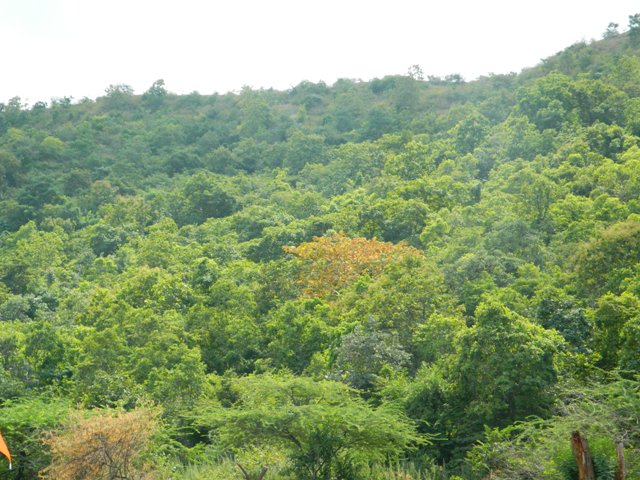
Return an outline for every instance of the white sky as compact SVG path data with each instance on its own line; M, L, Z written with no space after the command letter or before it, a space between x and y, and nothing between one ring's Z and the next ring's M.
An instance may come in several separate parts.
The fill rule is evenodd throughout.
M385 2L377 0L111 0L0 0L0 103L16 95L31 103L69 95L76 99L101 96L108 84L126 83L142 94L156 79L164 78L168 91L185 94L195 90L203 94L238 90L243 86L288 89L303 80L333 82L339 78L365 79L405 73L410 65L419 64L427 75L461 74L468 80L490 73L506 73L528 67L578 41L600 38L610 21L618 23L626 31L629 15L640 12L640 0L396 0Z

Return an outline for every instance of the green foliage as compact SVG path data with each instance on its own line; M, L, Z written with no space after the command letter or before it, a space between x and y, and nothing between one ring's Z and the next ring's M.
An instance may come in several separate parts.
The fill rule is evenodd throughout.
M628 33L629 39L633 46L637 46L640 41L640 14L635 14L633 15L629 15L629 24L628 22L629 29Z
M203 173L198 173L186 181L180 194L180 198L183 202L183 210L179 212L177 220L182 224L191 223L201 223L210 218L218 218L225 217L232 214L237 208L237 202L235 198L227 192L213 176Z
M5 462L0 463L0 474L9 479L36 478L39 471L48 465L50 458L50 451L42 442L44 434L62 424L71 410L67 402L60 400L51 400L44 397L33 396L32 398L27 398L14 401L5 401L0 406L0 429L11 452L13 463L13 470L9 471Z
M282 166L288 169L293 173L299 172L307 164L324 164L326 158L324 138L318 135L306 135L300 132L295 132L288 140L285 144L284 157L283 156Z
M484 439L466 455L476 473L501 479L524 478L545 478L561 480L577 478L577 467L569 442L571 433L577 429L588 439L596 471L596 478L613 478L616 460L615 443L623 440L625 450L627 477L633 478L639 470L637 447L638 430L634 410L638 404L638 382L612 379L610 383L603 385L581 385L579 391L569 388L562 392L562 404L557 414L548 420L532 419L501 429L486 429Z
M542 326L548 329L553 329L560 333L567 342L579 352L588 353L591 349L592 345L593 325L593 321L588 318L583 308L576 306L575 301L569 298L555 298L559 292L546 293L537 306L536 316Z
M382 370L400 371L410 364L411 355L404 350L397 338L388 333L375 331L374 326L370 325L364 330L357 325L353 332L343 335L340 340L340 346L337 350L336 359L337 376L356 388L363 389L373 388L376 379Z
M593 438L588 441L595 475L597 479L614 480L616 467L614 443L603 438ZM574 455L570 448L566 447L563 451L559 452L555 458L556 467L562 479L572 480L578 478L578 469Z
M627 33L610 24L603 41L576 44L520 74L490 75L467 83L458 75L425 78L420 68L367 82L341 79L332 84L303 82L287 91L242 89L241 93L174 95L158 80L139 96L128 85L112 85L97 100L64 98L28 106L17 96L0 107L0 423L11 408L26 426L31 414L36 424L24 434L35 463L20 478L33 478L48 461L37 436L57 422L39 417L69 402L130 409L154 403L162 410L167 447L154 461L165 476L257 477L268 464L267 478L475 478L559 478L567 432L580 427L608 459L611 435L625 439L631 456L637 456L637 381L640 340L640 67L637 15L631 15ZM423 434L435 439L433 444L420 443Z
M275 368L284 368L296 373L301 373L308 365L313 355L325 349L331 336L331 328L327 310L321 302L305 302L301 304L296 302L286 302L280 307L272 310L266 321L266 339L268 343L266 347L266 355Z
M618 352L620 351L622 340L621 333L624 328L626 323L631 319L640 315L640 302L638 298L631 294L625 292L619 296L609 293L599 298L596 307L593 311L596 329L596 336L595 340L598 350L602 356L601 365L605 368L611 369L618 364Z
M453 374L459 389L458 393L460 405L467 417L465 424L469 426L477 425L504 426L531 415L547 415L553 402L553 386L557 383L556 355L562 343L558 335L532 324L492 298L478 305L475 315L475 324L458 338L459 353L453 368Z
M634 265L635 260L640 254L640 222L634 218L618 223L598 233L596 237L582 245L576 256L576 265L577 287L582 292L596 298L606 291L619 292L620 284L629 273L629 267Z
M197 421L201 425L210 428L212 440L232 448L238 448L250 445L274 445L287 451L294 470L300 478L327 479L337 474L345 478L353 478L359 468L372 461L383 461L387 456L396 457L405 449L423 440L416 434L412 425L397 411L382 407L374 409L357 397L355 393L340 383L325 381L318 382L302 377L260 375L228 380L222 384L218 394L233 397L233 408L226 407L224 401L218 405L210 401L201 405Z
M162 106L166 99L167 93L164 80L161 79L154 82L150 88L142 95L142 101L144 105L153 110L156 110Z

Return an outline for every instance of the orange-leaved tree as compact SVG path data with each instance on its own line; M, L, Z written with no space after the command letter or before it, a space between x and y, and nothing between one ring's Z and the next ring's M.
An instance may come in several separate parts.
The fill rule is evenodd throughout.
M355 238L348 238L343 232L323 237L316 237L310 242L303 243L296 247L287 246L283 247L286 252L294 255L302 261L300 280L304 287L304 295L308 297L320 297L337 294L340 290L349 285L364 275L374 278L382 274L386 266L392 262L410 255L421 255L419 250L403 244L397 244L359 237Z
M119 479L128 480L149 478L147 470L140 460L140 456L148 446L152 436L159 428L157 412L147 409L139 409L128 412L119 412L107 410L95 415L87 416L81 412L77 413L70 417L68 425L61 431L49 434L45 441L51 449L52 459L50 466L40 472L41 478L60 480L114 480Z

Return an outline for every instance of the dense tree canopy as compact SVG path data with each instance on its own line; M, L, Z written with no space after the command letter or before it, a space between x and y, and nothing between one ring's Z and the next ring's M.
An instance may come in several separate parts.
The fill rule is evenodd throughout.
M304 82L286 91L243 89L240 93L174 95L161 79L139 96L127 84L111 85L98 99L59 99L26 105L18 97L0 106L0 428L14 456L14 471L0 462L0 478L25 479L85 466L75 455L96 439L139 436L146 449L130 448L126 469L118 462L91 475L128 471L120 477L324 479L447 478L571 478L563 436L573 428L594 434L594 456L606 474L615 441L623 441L629 453L628 478L638 478L638 382L640 370L640 19L632 14L627 33L610 24L601 41L576 44L520 74L491 75L467 82L457 75L434 78L413 65L407 74L362 81L341 79L332 84ZM127 434L126 418L144 418L149 428ZM72 442L73 431L89 435L87 445ZM592 426L584 418L598 415Z

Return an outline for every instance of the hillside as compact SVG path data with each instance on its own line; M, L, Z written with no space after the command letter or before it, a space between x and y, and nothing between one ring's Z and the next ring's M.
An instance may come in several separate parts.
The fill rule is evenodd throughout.
M569 433L578 429L588 437L600 479L615 469L615 441L624 441L629 479L640 476L640 67L639 29L589 44L576 44L520 74L492 75L468 83L458 76L424 79L420 70L365 82L342 79L331 85L304 82L287 91L243 89L240 93L174 95L160 79L140 96L125 85L111 85L99 99L60 99L27 107L17 98L0 108L0 430L13 454L14 470L0 463L0 479L31 479L44 469L45 478L220 478L319 479L574 478Z

